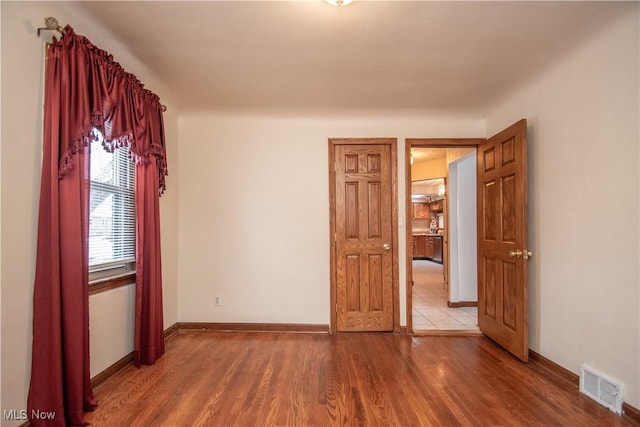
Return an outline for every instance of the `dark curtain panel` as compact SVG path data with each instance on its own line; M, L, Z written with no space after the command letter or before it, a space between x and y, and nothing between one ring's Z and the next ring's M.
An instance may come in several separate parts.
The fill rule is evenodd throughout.
M159 201L159 189L165 185L158 180L160 175L158 171L166 167L163 156L156 157L156 161L138 163L136 170L136 264L137 268L136 275L135 325L134 342L134 361L137 367L141 364L153 364L164 352L164 341L163 318L161 260ZM150 143L155 142L156 148L164 150L164 141L162 113L158 104L147 98L146 111L154 111L159 125L151 127L147 135Z
M88 285L88 206L89 202L88 143L93 139L92 128L97 127L105 137L104 148L108 151L127 144L136 163L137 254L135 353L137 363L152 363L164 353L162 310L158 196L165 188L166 163L161 105L157 96L144 88L134 75L125 72L108 53L97 48L84 37L76 35L71 27L66 26L64 36L49 46L46 60L43 156L34 296L32 367L27 409L33 426L85 425L82 412L96 408L90 381ZM37 419L33 413L55 413L54 420Z

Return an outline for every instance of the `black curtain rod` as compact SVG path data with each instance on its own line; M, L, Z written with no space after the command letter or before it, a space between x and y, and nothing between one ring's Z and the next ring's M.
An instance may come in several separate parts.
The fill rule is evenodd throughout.
M63 26L60 26L56 18L52 17L47 17L44 19L45 27L37 28L37 36L39 37L42 31L56 31L63 35L65 34ZM161 109L163 112L167 112L167 107L161 103Z

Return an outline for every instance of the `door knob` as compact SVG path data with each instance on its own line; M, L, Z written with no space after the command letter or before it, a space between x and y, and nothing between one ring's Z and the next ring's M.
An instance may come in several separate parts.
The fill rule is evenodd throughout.
M386 251L390 250L390 246L391 247L389 243L385 243L384 245L383 243L383 249Z
M532 256L532 252L527 250L522 251L518 249L512 251L510 251L509 254L512 257L518 258L522 256L522 258L526 260L530 258Z

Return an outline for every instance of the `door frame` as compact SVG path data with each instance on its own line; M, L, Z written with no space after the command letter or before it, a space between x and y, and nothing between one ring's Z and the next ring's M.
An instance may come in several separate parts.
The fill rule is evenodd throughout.
M399 261L398 228L398 189L397 138L329 138L328 142L329 178L329 202L330 230L329 238L330 246L330 320L329 333L335 333L337 329L337 308L336 251L335 244L336 240L335 207L336 190L335 185L335 145L390 145L391 177L391 199L392 255L392 281L393 313L393 332L400 332L399 313Z
M414 334L413 328L412 313L413 305L412 298L413 268L412 264L413 258L412 235L412 220L411 177L411 166L410 161L412 148L442 148L473 147L477 148L480 144L486 142L486 138L405 138L405 185L406 217L405 223L406 241L406 322L407 333ZM425 335L441 335L444 333L448 335L453 335L468 334L468 331L455 332L441 331L433 331L433 333L425 333ZM447 253L447 260L451 259ZM446 268L450 265L449 261ZM473 335L477 335L474 331Z

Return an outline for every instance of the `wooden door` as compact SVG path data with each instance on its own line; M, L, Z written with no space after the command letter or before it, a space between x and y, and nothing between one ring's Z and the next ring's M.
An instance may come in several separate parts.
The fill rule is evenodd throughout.
M391 331L394 327L394 241L393 237L392 152L391 143L374 144L334 144L334 186L335 196L333 212L334 236L334 261L336 310L337 331Z
M529 256L527 242L527 162L526 119L515 124L489 139L478 147L478 198L478 318L480 330L523 361L528 361L528 287L527 260Z

